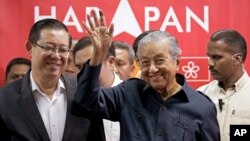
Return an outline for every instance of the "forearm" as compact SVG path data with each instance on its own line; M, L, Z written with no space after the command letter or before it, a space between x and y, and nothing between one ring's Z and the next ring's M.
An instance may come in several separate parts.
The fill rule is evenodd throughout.
M89 65L92 66L97 66L101 64L102 64L102 62L105 56L105 53L100 50L94 48L93 51L93 53L90 60Z
M89 64L86 64L86 65L83 69L78 75L78 83L75 95L75 100L80 106L86 110L96 111L98 108L98 96L100 87L99 84L99 76L101 68L101 65L95 66L89 66Z

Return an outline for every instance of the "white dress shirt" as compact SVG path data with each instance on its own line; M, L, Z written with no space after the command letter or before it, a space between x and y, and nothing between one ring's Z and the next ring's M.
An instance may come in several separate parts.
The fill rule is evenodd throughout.
M231 88L226 91L224 91L224 89L220 87L219 82L215 80L205 85L198 88L198 90L204 92L202 93L206 94L212 99L216 106L217 110L217 116L220 127L221 137L221 141L229 141L230 139L230 132L229 134L230 129L230 125L237 124L250 124L250 100L249 102L250 96L250 79L246 71L245 71L241 78L235 83L234 87ZM221 100L221 104L223 104L221 108L219 106L219 100Z
M44 93L43 93L35 82L31 74L33 73L30 73L31 85L32 90L36 104L38 108L47 131L51 141L61 141L62 139L65 125L67 106L67 102L65 86L60 78L59 81L57 85L57 87L53 95L52 99L51 99Z
M112 121L104 119L103 120L104 128L105 131L105 135L106 141L120 141L120 124L121 123ZM116 73L114 73L115 78L113 83L112 86L112 87L117 85L122 82L122 81Z

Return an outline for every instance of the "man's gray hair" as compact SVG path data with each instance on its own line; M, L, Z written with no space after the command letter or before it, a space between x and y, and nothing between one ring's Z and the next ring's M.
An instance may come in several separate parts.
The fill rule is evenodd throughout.
M166 40L169 45L170 49L169 47L169 52L171 56L173 59L177 57L177 56L181 54L181 49L179 47L177 39L172 35L170 33L163 31L158 30L153 32L152 32L147 35L140 40L138 46L138 50L136 55L139 57L140 55L140 48L146 44L151 43L158 42L164 40Z

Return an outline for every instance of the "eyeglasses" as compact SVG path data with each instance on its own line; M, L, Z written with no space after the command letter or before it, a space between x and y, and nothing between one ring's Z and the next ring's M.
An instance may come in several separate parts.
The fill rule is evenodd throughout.
M164 64L164 63L168 61L168 59L166 58L158 58L156 59L155 59L151 61L152 60L146 59L139 60L139 62L141 65L141 66L145 68L150 67L152 61L154 65L156 66L160 66Z
M56 54L57 51L60 56L65 56L69 55L69 54L71 51L67 46L63 47L56 48L55 46L51 44L42 45L35 43L31 43L39 47L45 52L49 54Z

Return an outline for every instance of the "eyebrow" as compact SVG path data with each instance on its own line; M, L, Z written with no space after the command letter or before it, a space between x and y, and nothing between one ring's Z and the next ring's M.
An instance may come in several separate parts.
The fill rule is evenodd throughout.
M49 44L61 46L68 46L70 45L62 44L57 44L53 42L49 42L51 41L43 43L45 44Z

